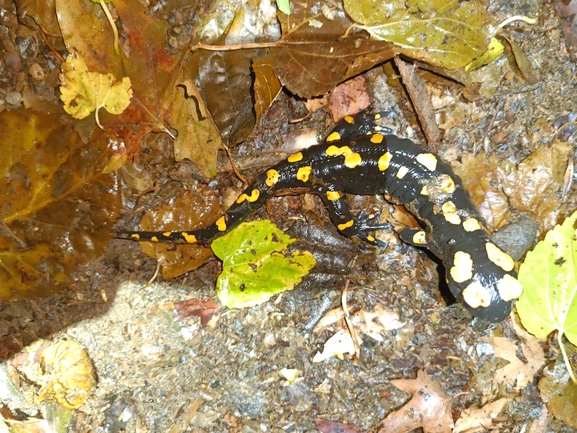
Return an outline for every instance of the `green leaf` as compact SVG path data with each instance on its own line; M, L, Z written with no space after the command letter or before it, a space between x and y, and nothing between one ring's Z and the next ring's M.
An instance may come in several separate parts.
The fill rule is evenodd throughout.
M291 14L290 7L290 0L278 0L276 1L278 9L283 13L287 15L289 15Z
M252 306L267 301L271 296L284 291L293 289L316 263L312 255L307 252L293 252L292 256L287 257L281 251L295 241L267 220L241 224L238 228L213 242L211 247L216 256L223 260L223 271L217 282L217 293L222 304L230 308L239 308Z
M529 332L540 338L545 337L553 331L558 330L560 334L564 334L571 343L577 346L577 231L574 226L577 219L577 211L572 216L566 219L562 225L558 225L548 232L543 241L539 242L533 251L528 253L526 258L520 269L519 280L524 288L524 292L517 303L517 309L523 325Z
M393 42L401 48L402 53L412 58L423 60L437 66L452 68L464 67L487 50L489 36L487 15L484 5L479 1L464 2L440 0L425 1L421 0L413 0L406 2L383 2L367 0L344 0L344 8L352 19L361 25L355 27L364 29L370 34L372 39Z

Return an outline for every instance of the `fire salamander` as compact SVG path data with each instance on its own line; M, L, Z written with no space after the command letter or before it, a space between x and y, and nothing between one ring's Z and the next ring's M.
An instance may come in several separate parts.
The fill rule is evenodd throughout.
M283 161L259 175L238 198L228 211L207 228L186 232L155 232L127 231L119 233L119 237L141 241L195 243L208 242L233 228L262 206L268 198L287 189L301 194L307 192L317 194L328 208L331 219L341 233L348 237L357 237L368 243L380 245L370 232L391 227L386 224L375 224L373 219L364 212L354 218L342 196L346 193L366 195L385 193L401 201L421 222L423 229L405 229L399 235L404 242L419 246L425 246L440 258L445 266L448 285L455 297L475 316L494 322L500 322L509 315L514 301L522 293L522 287L516 277L513 259L490 240L483 221L459 177L455 175L450 166L433 153L407 139L403 139L391 134L390 130L375 124L376 116L362 114L355 117L348 117L332 131L323 143L293 154Z

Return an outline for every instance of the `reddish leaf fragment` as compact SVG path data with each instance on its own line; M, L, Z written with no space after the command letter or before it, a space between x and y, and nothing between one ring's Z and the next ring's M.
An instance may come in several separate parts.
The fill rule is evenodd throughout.
M555 3L555 11L559 17L566 43L571 59L573 62L577 61L577 0L572 0L568 1L564 0L557 0Z
M334 422L326 421L319 419L315 419L314 422L318 430L322 433L358 433L361 431L355 427L346 424Z
M222 307L218 304L209 299L192 298L188 300L181 302L175 304L178 319L182 319L192 315L200 317L202 327L206 326L212 318L215 313Z
M453 426L453 421L451 413L452 398L445 393L438 382L433 381L424 370L419 370L416 379L408 379L392 380L391 383L401 390L412 394L412 398L408 403L398 410L389 414L383 421L379 433L402 432L407 432L421 426L425 433L450 433Z

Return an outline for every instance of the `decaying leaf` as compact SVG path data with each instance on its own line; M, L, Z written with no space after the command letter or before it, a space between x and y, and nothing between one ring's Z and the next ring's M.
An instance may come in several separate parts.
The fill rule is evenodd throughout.
M466 154L462 156L461 162L454 162L452 166L455 172L463 181L466 190L470 193L473 200L487 224L489 228L493 231L501 227L509 221L511 217L510 204L496 173L497 169L503 162L493 154L487 158L485 152L480 152L476 155Z
M0 279L4 282L0 288L0 298L48 295L65 287L70 288L73 273L81 263L102 254L110 239L111 226L117 218L120 205L120 198L115 174L103 174L102 170L113 151L109 146L108 138L100 129L92 135L90 146L86 146L70 126L61 124L61 114L39 114L25 109L0 112L0 152L5 168L0 174L0 218L5 224L4 235L0 237Z
M419 427L426 433L450 433L453 426L453 421L451 413L452 398L444 392L439 383L432 380L424 370L419 370L416 379L408 379L392 380L391 383L398 388L412 395L411 400L401 408L391 413L383 420L379 433L402 432L407 432Z
M494 419L501 413L503 409L512 399L502 398L485 405L481 408L475 407L471 407L463 410L459 419L455 423L455 427L452 433L472 433L490 430L500 427L500 423L495 423Z
M401 52L407 56L451 69L465 66L486 51L490 37L488 27L489 23L485 4L479 1L463 2L448 2L444 0L437 0L415 3L344 0L345 11L360 25L356 26L369 32L373 39L392 42L401 48Z
M331 357L335 356L342 360L344 354L356 354L356 349L355 344L348 330L343 328L338 331L325 342L323 346L323 352L317 352L313 359L313 363L321 362Z
M142 218L141 229L155 231L190 230L203 227L215 220L219 216L221 211L218 198L214 196L205 196L199 193L186 192L175 197L168 203L162 205L146 213ZM210 247L205 245L195 244L170 245L161 243L141 242L142 251L149 256L161 262L163 279L169 280L195 269L204 264L212 255Z
M99 119L99 110L103 108L110 113L116 115L120 114L129 106L132 93L130 78L124 76L120 82L111 74L100 74L96 72L89 72L84 60L76 54L70 54L62 65L62 74L60 74L61 88L61 99L64 104L64 110L78 120L88 117L95 110L96 124L102 129Z
M15 359L16 366L31 381L40 386L36 400L40 402L47 400L57 401L61 405L71 409L75 409L81 406L89 396L96 384L96 379L94 369L86 350L79 343L72 341L63 341L54 343L38 340Z
M186 158L193 162L205 177L212 179L216 174L217 151L224 147L218 130L213 122L210 114L206 108L203 99L195 85L191 80L186 80L181 84L176 86L173 97L173 108L169 124L179 132L174 142L175 161L179 162Z
M571 379L567 369L560 359L552 367L544 369L542 378L539 382L538 386L542 400L546 403L549 410L555 417L565 423L569 426L577 429L577 418L575 415L577 412L577 386Z
M520 360L516 355L518 347L515 341L502 337L494 337L485 339L485 341L493 346L494 350L494 356L507 360L509 364L497 370L493 379L493 383L495 387L502 385L515 385L515 389L519 391L526 387L528 383L532 382L533 378L545 362L544 353L537 338L525 333L525 341L520 343L522 351L527 361Z

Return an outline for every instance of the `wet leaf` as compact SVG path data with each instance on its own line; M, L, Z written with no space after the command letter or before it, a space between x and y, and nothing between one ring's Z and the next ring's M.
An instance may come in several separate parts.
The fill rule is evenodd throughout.
M94 72L89 72L82 58L75 54L70 54L62 65L62 74L60 74L61 87L60 88L61 94L60 98L64 104L65 111L77 119L85 119L95 110L96 124L101 127L98 113L101 107L113 115L119 115L129 106L132 95L131 83L129 77L123 77L120 82L111 74L101 74Z
M556 0L554 3L555 10L559 18L565 40L571 59L573 62L577 61L577 0Z
M214 196L204 196L199 193L186 192L174 198L170 203L164 204L148 212L142 217L141 230L159 231L188 230L205 227L219 216L221 211L218 199ZM163 279L170 280L197 268L206 262L213 255L210 247L198 244L191 245L185 244L173 245L160 243L142 242L140 244L144 253L160 261L162 269Z
M485 5L478 1L464 2L440 0L425 2L385 2L344 0L345 11L359 24L359 28L366 30L374 40L383 40L395 43L404 55L450 69L464 67L487 50L489 38L489 24Z
M166 120L172 101L172 90L177 76L176 59L168 55L164 49L166 30L166 24L153 18L145 6L136 0L115 0L113 3L122 25L122 31L126 37L125 45L129 51L118 56L114 53L113 45L114 37L110 24L103 13L100 5L88 0L55 0L59 24L68 51L76 53L84 60L89 71L105 74L109 73L116 77L129 77L132 84L133 95L131 105L119 116L112 116L105 113L100 118L102 125L123 137L128 160L139 154L142 137L150 131L163 132L167 131Z
M215 240L211 245L214 253L223 261L223 271L217 282L217 293L222 304L230 308L239 308L251 306L267 301L273 295L284 291L293 289L316 263L312 255L307 252L294 252L289 258L280 252L295 241L267 220L250 223L244 223L228 234Z
M524 292L517 302L517 309L523 325L530 333L540 338L544 338L556 329L562 334L573 344L577 346L577 231L575 227L577 212L564 221L562 225L558 225L546 234L545 239L537 244L533 251L528 253L520 269L519 280L523 284Z
M424 370L419 370L416 379L409 379L391 380L392 385L412 395L411 400L401 408L389 414L383 421L379 433L400 432L407 432L421 426L425 433L450 433L453 425L453 421L451 413L452 398L444 392L439 383L432 380Z
M293 2L290 16L284 15L278 16L282 29L281 47L269 50L275 57L273 69L280 82L292 92L306 98L326 94L342 81L359 74L384 61L391 59L398 51L389 43L381 41L370 41L362 38L352 37L340 41L340 38L352 23L348 17L336 12L331 15L327 14L312 1L308 0L300 3Z
M538 386L541 397L546 404L548 409L555 417L571 427L577 428L577 417L574 416L577 412L577 385L572 382L565 366L562 362L557 362L553 367L544 369L543 374L543 378L539 381Z
M499 57L504 53L505 49L504 45L500 42L498 38L493 37L486 51L481 55L475 59L465 67L466 72L470 72L475 70L483 66L488 64Z
M110 229L117 217L120 204L115 175L101 173L112 151L108 146L108 138L99 130L92 135L90 146L84 144L70 126L60 124L61 113L50 115L21 110L0 112L0 130L4 131L0 138L0 161L3 161L0 179L0 218L5 224L0 237L0 278L4 282L0 288L0 299L15 296L46 296L68 286L72 281L72 275L78 265L98 256L102 253L110 238Z
M204 104L202 97L191 80L187 80L175 88L173 99L173 108L169 122L171 126L178 131L178 135L174 142L175 160L178 162L185 158L191 160L206 178L213 178L216 174L217 151L223 148L221 136Z

